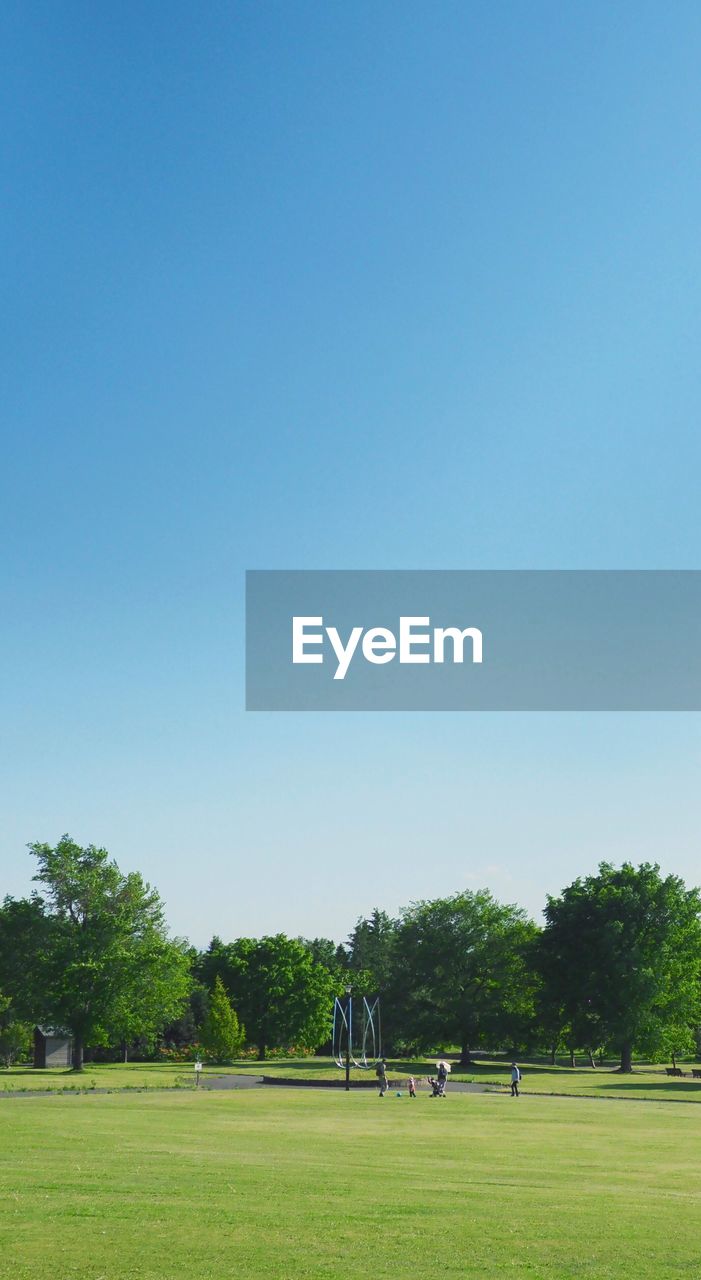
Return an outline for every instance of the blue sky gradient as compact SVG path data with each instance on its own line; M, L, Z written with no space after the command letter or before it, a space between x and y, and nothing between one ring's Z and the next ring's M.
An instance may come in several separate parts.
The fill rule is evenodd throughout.
M701 10L695 3L438 4L124 4L111 12L83 4L7 3L0 18L3 198L2 466L0 470L1 596L0 892L26 893L32 868L23 845L62 834L107 845L124 868L140 868L162 891L173 928L197 941L276 930L343 937L360 912L483 884L537 913L545 897L604 858L651 858L697 882L700 741L698 716L246 715L243 709L243 577L245 568L701 568L699 314L701 251Z

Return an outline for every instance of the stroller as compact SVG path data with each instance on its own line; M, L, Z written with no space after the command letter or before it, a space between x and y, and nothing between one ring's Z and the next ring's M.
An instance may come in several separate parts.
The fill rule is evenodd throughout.
M445 1080L440 1080L433 1077L427 1077L427 1082L431 1090L430 1097L445 1097Z

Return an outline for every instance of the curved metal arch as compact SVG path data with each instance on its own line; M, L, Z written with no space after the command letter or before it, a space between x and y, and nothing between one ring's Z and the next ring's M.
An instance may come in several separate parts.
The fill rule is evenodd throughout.
M346 1038L349 1039L349 1016L352 1012L351 1002L349 997L346 1007L339 998L335 996L333 1012L332 1037L332 1055L337 1066L343 1069L344 1063L342 1055L343 1033L345 1027Z
M380 1059L381 1047L380 999L377 995L371 1005L366 996L362 997L361 1013L362 1019L362 1028L360 1045L356 1047L353 1043L353 1003L351 995L344 1000L337 996L334 1001L332 1028L332 1055L336 1065L342 1069L345 1065L345 1053L347 1050L349 1061L358 1069L368 1069ZM371 1046L371 1060L368 1062L368 1050Z
M363 1033L361 1051L363 1064L366 1068L379 1061L381 1049L380 999L377 995L371 1006L368 999L364 995L363 1000ZM368 1038L370 1034L372 1041L371 1063L368 1063Z

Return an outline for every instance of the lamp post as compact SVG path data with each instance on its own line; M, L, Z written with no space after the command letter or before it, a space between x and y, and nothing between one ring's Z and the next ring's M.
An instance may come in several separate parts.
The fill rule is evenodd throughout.
M351 1052L351 1028L352 1008L351 1001L352 987L348 984L345 989L346 995L346 1044L345 1067L345 1090L350 1091L350 1074Z

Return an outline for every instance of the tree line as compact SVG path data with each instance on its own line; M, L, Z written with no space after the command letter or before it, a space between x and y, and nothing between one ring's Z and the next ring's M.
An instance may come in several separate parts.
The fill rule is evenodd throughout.
M415 903L393 917L378 909L358 921L345 942L277 935L224 941L216 936L203 952L169 935L159 894L136 873L123 874L104 848L79 846L67 835L55 845L30 844L39 887L28 899L6 897L0 911L0 1056L8 1063L24 1052L34 1022L62 1028L73 1038L73 1068L82 1069L85 1050L149 1056L159 1046L201 1048L214 1061L232 1060L249 1045L261 1060L278 1048L328 1052L333 1000L350 986L355 995L381 996L384 1051L398 1056L459 1047L461 1064L468 1065L475 1049L556 1055L616 1055L622 1071L631 1071L634 1053L658 1061L698 1052L701 1017L701 896L674 875L663 876L656 864L601 864L596 874L574 880L559 896L548 897L540 928L516 905L499 903L486 889Z

